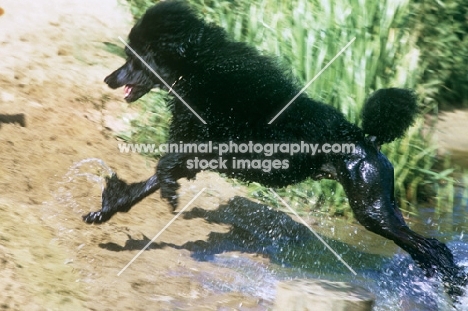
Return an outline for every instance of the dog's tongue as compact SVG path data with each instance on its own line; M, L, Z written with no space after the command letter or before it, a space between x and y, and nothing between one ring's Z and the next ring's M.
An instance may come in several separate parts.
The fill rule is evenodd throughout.
M125 85L124 90L125 94L125 98L127 98L130 94L132 90L132 86L128 85Z

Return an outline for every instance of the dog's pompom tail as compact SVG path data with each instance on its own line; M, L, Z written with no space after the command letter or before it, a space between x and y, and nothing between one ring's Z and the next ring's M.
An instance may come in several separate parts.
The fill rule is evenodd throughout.
M379 89L371 95L365 102L362 112L362 126L364 133L376 137L376 143L381 145L392 141L403 136L408 127L412 125L419 111L418 107L416 94L412 90L397 88Z

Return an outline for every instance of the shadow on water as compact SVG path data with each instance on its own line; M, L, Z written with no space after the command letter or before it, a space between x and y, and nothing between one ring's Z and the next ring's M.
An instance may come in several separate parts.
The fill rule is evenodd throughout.
M211 223L219 223L231 225L230 229L227 233L211 232L206 240L191 241L181 245L166 243L153 243L148 249L157 249L167 247L190 250L192 258L201 261L209 261L217 265L234 270L235 280L226 281L214 272L205 272L201 281L208 289L216 291L237 290L273 301L276 283L281 280L296 278L318 278L336 281L347 281L366 288L375 294L377 298L375 310L452 310L451 303L444 293L442 287L437 281L426 279L421 271L407 254L402 252L392 257L367 253L360 250L354 245L341 242L325 237L322 238L358 273L356 277L303 225L293 220L289 215L264 205L258 204L241 197L236 197L227 204L219 206L216 210L205 210L197 207L184 214L184 219L202 218ZM140 240L129 238L123 247L114 243L101 244L100 247L113 251L141 250L151 240L146 237ZM457 259L468 258L468 244L466 240L448 243L453 250ZM270 264L265 265L248 257L234 255L229 252L237 252L263 255L270 259Z

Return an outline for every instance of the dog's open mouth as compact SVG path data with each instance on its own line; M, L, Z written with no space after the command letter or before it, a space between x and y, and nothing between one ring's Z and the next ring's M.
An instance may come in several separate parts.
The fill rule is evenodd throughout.
M125 84L124 91L124 99L130 98L129 97L131 94L134 87L134 85L128 84L126 86Z
M137 84L125 84L124 87L124 100L128 102L128 103L133 102L140 98L151 90L152 88L145 85ZM160 85L158 85L153 86L156 87Z
M124 100L129 103L136 101L138 99L144 95L149 91L149 89L141 85L131 84L127 84L125 85L124 86Z

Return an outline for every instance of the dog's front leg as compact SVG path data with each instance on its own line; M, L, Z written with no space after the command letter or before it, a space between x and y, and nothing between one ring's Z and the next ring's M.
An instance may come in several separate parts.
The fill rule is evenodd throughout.
M160 192L162 198L167 199L171 206L173 211L177 208L178 202L177 190L180 186L177 180L181 178L193 179L199 170L188 169L187 165L187 161L190 157L188 154L170 153L162 157L158 163L157 168L157 172L156 174L160 183L161 190Z
M147 180L142 182L129 184L118 178L116 174L114 174L106 179L106 186L102 194L102 206L101 210L95 212L91 212L83 216L83 220L87 223L95 223L97 224L102 223L110 219L116 212L127 212L136 204L149 195L153 193L161 187L156 174L152 176Z
M337 178L343 186L356 219L367 229L392 241L410 254L415 261L425 272L427 276L439 275L448 293L456 300L464 291L463 287L467 285L468 277L461 267L456 265L452 253L445 244L435 239L425 237L411 230L406 224L394 198L394 172L393 167L386 157L381 153L370 143L365 142L357 145L355 153L347 155L335 162L337 173Z
M136 204L159 189L161 189L161 197L169 200L173 210L177 207L177 195L176 191L179 187L177 180L183 177L190 179L195 177L197 171L187 169L186 162L187 155L171 153L163 156L158 163L156 174L145 181L129 184L120 179L114 174L106 179L106 186L102 194L102 206L101 210L95 212L91 212L83 216L83 220L87 223L102 223L110 219L116 212L127 212Z

